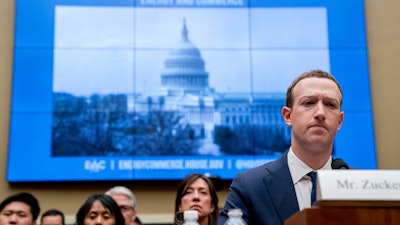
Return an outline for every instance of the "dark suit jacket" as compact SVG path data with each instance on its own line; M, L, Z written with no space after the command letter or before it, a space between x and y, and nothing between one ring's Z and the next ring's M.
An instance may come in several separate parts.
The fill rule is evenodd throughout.
M297 199L287 161L287 156L288 150L280 158L275 161L267 163L261 166L239 173L233 180L224 207L221 211L218 221L218 225L223 225L228 218L227 213L230 208L240 208L243 212L243 218L248 225L283 225L285 220L299 210Z

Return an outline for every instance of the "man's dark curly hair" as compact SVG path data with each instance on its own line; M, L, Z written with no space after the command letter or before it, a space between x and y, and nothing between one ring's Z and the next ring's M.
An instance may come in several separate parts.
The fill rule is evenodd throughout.
M3 200L0 204L0 212L8 205L13 202L21 202L25 203L30 206L30 211L32 215L33 220L37 220L38 217L40 212L40 207L38 201L32 194L26 192L22 192L10 196Z

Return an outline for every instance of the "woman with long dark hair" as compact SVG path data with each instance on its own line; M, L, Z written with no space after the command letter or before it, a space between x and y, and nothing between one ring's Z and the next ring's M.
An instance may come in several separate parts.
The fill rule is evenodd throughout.
M76 215L76 220L75 225L99 225L97 224L106 225L124 225L125 221L120 209L116 202L109 196L104 194L93 194L85 201L78 211Z
M192 173L185 177L180 183L178 187L175 205L175 212L174 225L179 225L183 224L183 212L186 210L194 210L198 211L198 221L200 225L216 225L218 217L219 210L218 209L218 198L215 187L212 181L206 176L196 173Z

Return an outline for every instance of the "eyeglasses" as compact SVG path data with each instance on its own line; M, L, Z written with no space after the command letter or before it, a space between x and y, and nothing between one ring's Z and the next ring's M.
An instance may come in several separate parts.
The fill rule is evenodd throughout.
M132 206L122 205L120 207L121 212L126 212L134 209L133 208Z

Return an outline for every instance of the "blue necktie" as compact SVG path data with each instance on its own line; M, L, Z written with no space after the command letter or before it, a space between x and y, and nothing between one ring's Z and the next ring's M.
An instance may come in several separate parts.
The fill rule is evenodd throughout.
M312 183L311 198L311 205L313 205L316 201L316 172L312 171L313 172L308 173L308 176L310 176Z

